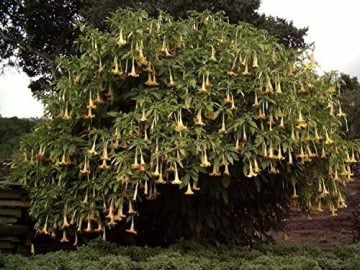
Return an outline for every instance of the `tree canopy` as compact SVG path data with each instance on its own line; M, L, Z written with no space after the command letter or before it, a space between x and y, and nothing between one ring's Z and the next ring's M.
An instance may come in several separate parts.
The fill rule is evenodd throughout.
M223 227L232 228L251 241L279 222L288 204L289 191L294 203L323 211L324 206L334 214L337 208L346 206L342 188L352 178L351 165L358 160L357 143L343 140L341 130L345 115L339 102L337 77L332 73L319 77L315 71L316 63L310 51L297 51L283 46L272 36L245 23L231 24L220 14L193 12L188 19L176 20L168 14L161 12L158 17L151 17L144 11L121 10L110 17L104 31L85 24L80 27L81 34L77 42L79 53L58 60L63 75L57 80L57 90L43 96L48 118L31 134L24 139L21 148L24 157L14 164L13 176L28 186L32 200L31 213L36 220L39 233L62 233L62 241L68 241L67 235L78 232L103 232L125 219L128 233L136 234L137 211L142 215L146 202L167 196L166 206L160 205L160 213L177 201L169 190L161 186L175 187L175 193L183 197L196 197L199 192L207 201L213 197L212 204L200 204L193 200L186 200L188 207L166 212L164 220L179 212L187 217L189 231L210 232L219 239ZM150 211L154 220L163 215ZM173 220L172 229L184 221ZM139 229L149 230L149 222ZM228 230L227 239L235 237ZM160 188L165 195L158 195Z
M206 9L214 12L222 10L232 23L244 21L267 30L278 38L280 42L289 47L299 48L304 46L303 37L308 29L297 29L291 23L279 18L266 17L256 12L260 4L260 0L214 1L172 1L170 5L165 1L122 1L106 0L102 1L86 0L30 0L26 1L14 0L9 0L0 2L0 56L4 63L18 66L33 79L30 87L33 91L49 89L52 85L53 79L56 79L60 70L57 69L55 61L56 57L73 54L76 50L73 41L78 35L75 25L79 20L100 29L106 26L104 18L108 17L116 8L121 7L143 8L153 16L157 15L159 8L178 18L186 16L188 10L202 11Z

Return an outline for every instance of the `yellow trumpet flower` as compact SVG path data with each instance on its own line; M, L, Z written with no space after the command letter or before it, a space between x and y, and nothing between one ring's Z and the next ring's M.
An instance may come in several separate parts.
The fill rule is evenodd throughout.
M121 76L123 73L121 63L120 61L120 67L119 69L118 58L116 54L114 57L112 71L111 69L111 73L117 76Z
M213 45L211 45L211 55L209 59L211 61L212 61L216 62L217 60L215 56L215 49Z
M298 119L296 119L297 128L305 128L307 125L304 119L303 118L301 111L299 111L298 114Z
M224 166L224 170L223 175L230 176L229 167L229 165L227 161Z
M139 77L139 75L136 71L135 66L134 56L132 59L132 63L131 72L127 74L129 75L127 76L135 77Z
M178 132L180 132L187 129L187 128L183 123L182 118L181 111L180 109L178 116L176 125L175 130Z
M103 152L101 157L99 158L102 160L110 160L109 156L108 155L108 151L107 146L108 148L108 143L107 141L105 142L104 140L103 147Z
M69 238L68 240L65 229L63 232L62 239L60 241L61 243L65 242L69 242Z
M222 125L220 129L217 131L221 133L226 133L225 118L224 114L223 112L222 119Z
M134 216L132 216L131 219L131 224L130 229L127 229L126 232L133 234L135 234L136 236L137 232L136 229L135 231Z
M288 154L288 163L289 165L293 165L294 163L293 164L293 159L291 151L289 149Z
M276 86L275 89L276 87L275 93L278 94L282 93L281 84L280 82L276 82Z
M253 54L253 58L252 67L254 68L258 68L259 67L258 63L258 59L256 53Z
M193 195L194 193L191 187L190 182L190 180L188 183L186 192L183 194L188 195Z
M175 85L171 70L169 67L169 82L167 84L168 87L170 88L174 86Z
M96 137L95 137L91 148L92 149L88 150L88 153L91 155L97 155L98 153L96 151Z
M175 176L173 181L171 181L171 184L179 185L183 182L179 179L178 171L176 163L175 164Z
M254 102L252 106L255 108L258 108L260 106L260 102L259 104L257 93L255 93L255 95Z
M88 162L87 157L85 157L83 168L80 170L80 173L83 175L88 175L90 173L89 160Z
M325 131L325 142L323 142L327 145L334 143L333 142L333 140L331 140L327 131L326 129Z
M103 158L102 163L103 164L99 165L99 168L105 170L109 168L110 167L107 163L107 161L108 160L104 159Z
M249 162L249 171L247 175L246 176L246 177L251 178L256 176L258 175L254 172L253 167L251 162Z
M203 74L202 80L202 84L200 89L198 90L201 92L207 92L208 90L206 86L205 74L204 76Z
M71 118L71 116L68 111L68 103L66 102L64 113L62 117L63 120L70 120Z
M207 152L206 154L206 149L205 149L202 154L200 167L210 167L211 165L212 164L208 161Z
M120 48L121 47L125 45L127 43L123 36L123 29L120 29L119 38L118 36L117 44Z
M96 106L93 99L92 100L92 95L90 91L89 96L89 101L87 105L88 110L89 108L94 109L96 108Z
M138 151L137 148L135 152L134 163L131 165L132 169L139 170L141 167L140 163L138 161Z
M88 114L83 116L84 119L91 119L95 118L95 116L92 112L92 109L90 108L88 108Z
M197 114L195 118L193 118L194 124L197 125L201 126L205 126L205 123L204 123L202 118L201 109L200 109Z

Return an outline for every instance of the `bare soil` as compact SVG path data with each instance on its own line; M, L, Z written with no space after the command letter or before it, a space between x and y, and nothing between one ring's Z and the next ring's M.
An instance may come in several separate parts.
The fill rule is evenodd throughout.
M346 189L347 208L339 209L337 211L337 216L331 216L331 211L325 211L321 213L312 213L310 219L307 214L302 213L298 210L293 209L290 218L287 222L287 227L285 231L272 234L275 240L280 243L306 245L313 245L325 250L331 250L338 246L353 243L353 236L352 229L354 220L352 212L360 206L360 180L358 178L353 182L349 183Z

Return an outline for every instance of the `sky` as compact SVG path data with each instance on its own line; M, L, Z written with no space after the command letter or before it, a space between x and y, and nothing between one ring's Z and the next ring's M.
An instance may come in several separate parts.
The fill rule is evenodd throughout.
M314 56L323 71L329 71L334 70L356 76L360 79L360 17L359 13L360 9L360 0L262 0L259 12L268 15L276 16L293 21L295 28L309 27L308 34L305 38L306 43L315 43L315 51ZM4 117L41 117L43 110L42 105L32 97L31 92L27 87L31 80L23 73L19 72L14 69L8 69L0 77L0 114Z

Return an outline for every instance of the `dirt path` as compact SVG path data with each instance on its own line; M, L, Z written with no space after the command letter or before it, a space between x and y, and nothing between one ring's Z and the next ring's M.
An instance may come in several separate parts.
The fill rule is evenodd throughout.
M281 243L294 244L308 244L317 246L324 250L330 250L337 246L352 243L352 223L353 225L352 211L356 209L360 203L360 180L358 179L348 185L346 191L348 207L337 211L337 216L331 216L329 211L319 214L312 214L310 221L307 216L302 214L298 211L293 211L287 225L287 231L284 233L279 233L273 234L275 240Z

